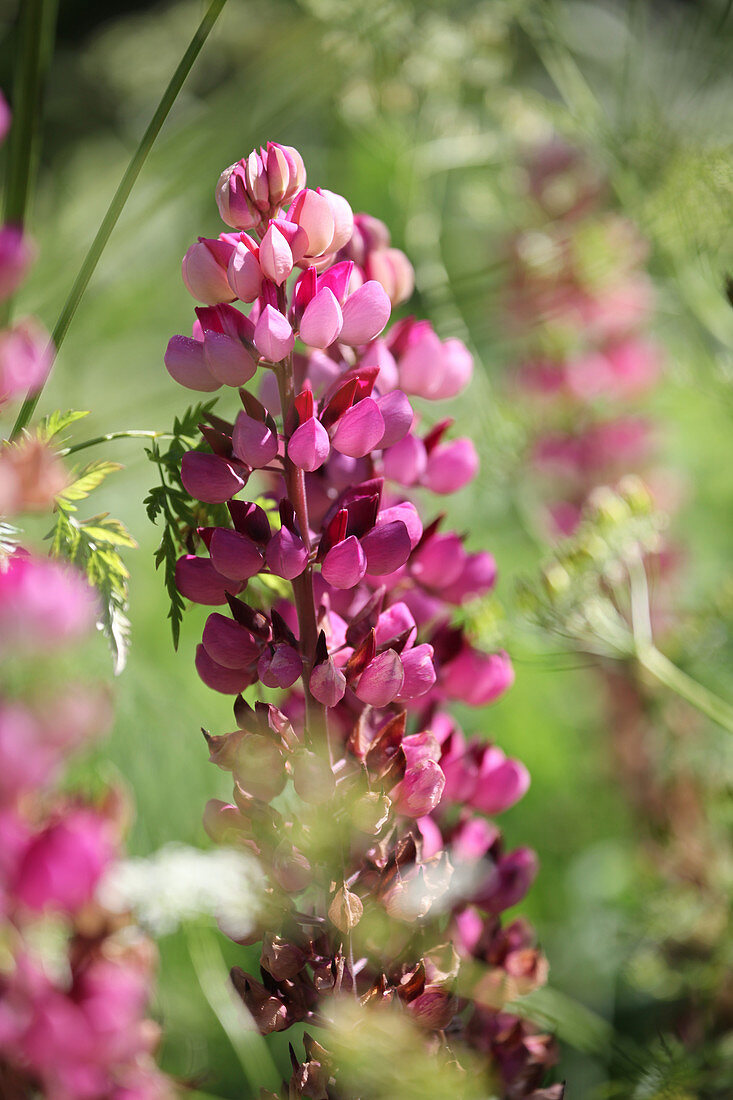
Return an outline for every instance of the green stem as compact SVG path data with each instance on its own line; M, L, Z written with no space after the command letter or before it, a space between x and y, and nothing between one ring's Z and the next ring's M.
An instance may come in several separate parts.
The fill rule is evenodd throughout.
M150 430L120 430L97 436L58 451L57 454L61 457L66 457L90 447L121 438L164 439L172 439L176 437L167 433Z
M52 333L53 355L55 359L101 256L143 166L188 74L227 0L212 0L203 18L166 89L113 197L95 237L86 255ZM11 438L15 438L28 423L36 407L41 393L40 389L26 397L16 419Z
M18 57L14 76L12 100L12 124L9 136L4 205L4 221L21 227L25 223L29 196L37 161L39 125L42 116L41 105L44 84L53 49L58 0L20 0L16 49ZM8 299L1 305L0 318L1 324L8 324L13 303Z
M642 667L658 681L727 731L733 733L733 707L685 673L660 652L654 645L642 645L636 647L635 655Z

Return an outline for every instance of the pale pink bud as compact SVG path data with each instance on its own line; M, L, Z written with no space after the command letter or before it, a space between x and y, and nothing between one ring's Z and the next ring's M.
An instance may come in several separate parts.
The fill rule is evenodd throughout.
M14 225L5 225L0 230L0 300L5 300L14 294L26 276L34 257L35 251L29 239L23 232L22 228Z
M311 189L304 189L299 193L288 212L288 217L305 231L308 241L308 249L304 259L312 261L330 250L336 226L335 217L335 209L327 196Z
M230 669L239 669L248 667L258 660L262 644L251 631L233 619L219 613L212 613L207 619L202 636L202 643L209 657L225 668Z
M329 457L331 445L327 431L318 419L310 417L295 430L288 443L288 454L292 462L301 469L311 473L321 467Z
M478 473L479 459L472 441L467 438L461 438L449 442L437 444L429 453L424 481L425 486L434 492L443 495L448 495L456 492L467 485Z
M182 275L185 286L195 299L209 305L232 301L235 295L227 279L227 268L233 248L227 241L200 238L187 251L182 262Z
M14 887L14 892L19 901L28 908L38 912L48 909L58 910L72 914L91 901L97 884L113 853L106 820L88 810L72 811L34 837L23 856Z
M378 708L386 706L396 698L402 687L404 680L404 675L401 661L399 656L393 649L388 649L374 658L361 675L356 690L357 697L367 704Z
M228 260L227 271L227 279L231 294L230 298L223 300L230 300L235 296L245 302L252 302L259 296L262 285L263 273L259 261L256 247L249 237L244 236L232 251Z
M377 398L377 404L384 420L385 426L385 431L378 445L382 450L394 445L404 438L411 429L414 419L414 413L407 397L402 390L396 390Z
M343 324L339 340L343 343L356 347L368 343L381 333L388 321L391 313L391 304L383 286L372 280L365 283L347 299L343 307Z
M299 334L302 341L312 347L322 349L329 347L338 338L342 325L342 313L341 308L332 290L327 287L318 290L305 309L300 324Z
M487 766L480 767L476 789L471 800L472 807L489 815L495 815L505 811L521 799L528 790L530 783L530 776L526 767L519 761L505 758L499 761L492 761L487 753Z
M181 479L186 490L191 496L203 502L222 503L230 499L244 487L245 482L227 460L221 456L204 452L189 451L184 454L181 464Z
M401 657L404 674L404 681L402 689L397 697L397 701L408 701L422 696L433 687L436 681L436 675L433 661L434 651L431 645L424 643L402 652Z
M242 409L236 419L232 435L232 448L235 455L253 469L260 469L266 466L277 456L279 445L277 432L271 430L266 422L250 416Z
M351 589L362 579L366 572L367 564L366 556L358 539L352 535L334 546L327 552L322 564L321 571L323 578L330 584L339 589Z
M294 336L290 325L286 317L271 305L267 304L264 308L258 320L255 328L254 341L258 351L267 360L274 363L284 359L292 350L294 346Z
M247 194L245 165L242 160L226 168L221 175L216 188L215 197L221 218L228 225L237 230L246 230L254 228L260 221L259 215L252 205Z
M386 394L397 388L399 384L399 375L396 361L383 339L378 339L371 343L364 353L360 357L361 367L377 367L379 371L376 385L381 394Z
M295 148L275 143L268 143L266 153L266 167L270 202L273 207L288 203L300 189L304 187L306 179L305 167L301 156Z
M291 580L301 574L307 565L308 553L302 539L286 527L282 527L279 531L275 533L269 542L266 551L266 557L267 565L273 573L287 580Z
M385 451L383 456L384 474L386 478L408 487L419 483L423 477L427 466L427 454L423 441L409 432L403 439Z
M53 352L48 335L41 325L31 318L27 318L0 332L0 402L8 398L38 390L46 380L52 363Z
M244 668L226 668L211 658L202 644L196 647L195 660L195 666L199 676L205 685L213 690L223 694L240 694L255 681L256 677Z
M417 551L411 563L413 574L423 585L441 590L444 585L453 583L462 571L465 554L461 537L452 531L444 534L434 533L424 541Z
M431 398L434 390L440 383L440 377L442 372L443 346L438 336L427 323L414 330L415 336L403 354L398 357L399 379L400 386L405 392L426 398Z
M309 684L311 693L317 701L328 707L335 707L344 696L346 688L346 680L344 674L335 665L333 658L329 656L327 660L315 666L311 675Z
M365 264L365 273L368 279L378 281L384 288L393 306L397 305L407 300L411 295L414 289L414 270L406 255L401 250L394 248L384 248L372 252L367 256Z
M422 538L423 526L416 508L412 502L402 502L396 505L381 510L377 516L376 527L398 519L402 521L407 529L412 549L416 547Z
M410 536L404 523L399 519L373 527L362 539L361 543L367 559L367 571L373 575L384 575L392 573L403 565L408 560L411 550Z
M270 206L269 195L269 189L266 170L262 157L255 150L250 153L245 162L245 173L248 197L260 212L267 212Z
M444 689L449 698L458 699L472 706L483 706L495 700L507 690L514 683L514 673L510 659L504 651L488 655L466 646L460 653L443 667L442 678Z
M368 454L377 446L385 431L385 423L377 402L370 396L347 409L338 420L332 438L332 446L341 453L353 458L360 458Z
M177 589L184 598L203 605L220 605L226 603L226 592L236 595L243 585L218 572L209 559L192 555L185 555L178 559L175 569L175 580Z
M259 265L264 276L279 286L283 284L293 270L293 254L289 244L276 222L271 222L259 246Z
M343 196L328 190L319 188L319 194L325 197L328 201L333 215L334 227L331 241L327 249L328 252L336 252L347 244L352 234L354 222L353 212L348 202Z
M211 561L215 569L226 578L243 581L257 574L264 564L263 554L251 538L237 531L224 528L216 528L213 533L209 547Z
M180 335L175 335L169 340L164 359L166 368L175 381L187 388L202 392L212 392L220 388L222 383L213 375L205 360L203 342Z

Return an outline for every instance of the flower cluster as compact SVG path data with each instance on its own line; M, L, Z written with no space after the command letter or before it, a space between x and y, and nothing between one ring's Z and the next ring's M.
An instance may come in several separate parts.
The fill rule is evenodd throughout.
M108 913L97 901L98 886L119 852L126 806L114 790L97 803L87 802L59 788L70 756L90 743L109 724L109 704L103 691L53 676L53 662L90 633L97 615L96 598L81 574L65 564L36 556L11 542L0 548L0 659L4 668L0 696L0 886L0 1091L5 1098L41 1095L52 1100L163 1100L173 1094L151 1057L159 1034L155 1024L144 1017L154 975L154 948L127 916ZM0 451L0 518L5 522L30 509L48 509L65 482L64 470L42 439L26 435L14 445L3 439ZM25 394L44 381L50 360L48 339L36 322L27 319L0 333L0 404ZM30 262L32 249L22 231L7 226L0 231L0 295L7 299L15 292Z
M523 921L502 926L501 914L522 899L537 872L536 856L526 848L507 850L493 818L522 798L530 781L525 767L488 742L466 738L444 708L451 699L479 707L500 697L514 681L508 654L482 652L455 619L454 607L491 590L497 573L491 555L466 551L461 535L444 529L443 516L424 522L422 490L449 495L472 481L479 463L471 440L449 438L450 420L421 429L410 399L443 400L463 390L472 373L471 355L458 340L442 341L427 322L404 319L383 336L392 303L406 296L411 280L405 258L390 247L386 229L329 191L307 189L301 157L291 148L270 144L224 172L216 192L220 213L235 232L194 244L183 261L183 280L200 302L192 337L173 336L164 359L171 376L192 390L238 387L241 408L231 420L206 412L199 445L181 457L181 483L212 521L187 534L188 549L175 570L182 596L213 607L195 657L198 674L213 690L234 695L235 731L207 737L211 760L234 777L234 801L208 803L204 823L212 838L257 852L269 881L262 924L249 942L262 942L260 974L234 970L233 981L263 1034L329 1018L329 1000L343 994L366 1004L401 1008L431 1037L481 1053L495 1089L507 1098L562 1096L562 1086L540 1089L554 1056L551 1040L503 1009L507 1001L543 983L546 967ZM288 1095L332 1097L339 1068L309 1039L304 1062L295 1064ZM282 689L275 706L264 689ZM259 684L252 703L240 693ZM248 314L230 303L253 302ZM258 381L258 397L242 386Z

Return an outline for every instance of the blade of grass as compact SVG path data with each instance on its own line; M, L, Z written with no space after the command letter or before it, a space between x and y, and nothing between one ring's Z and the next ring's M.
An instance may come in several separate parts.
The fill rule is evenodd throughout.
M227 0L212 0L186 51L174 73L126 170L86 255L52 333L52 355L56 357L103 252L143 166L166 119L197 57ZM37 405L41 393L40 389L33 394L28 394L16 418L11 437L15 438L28 423Z

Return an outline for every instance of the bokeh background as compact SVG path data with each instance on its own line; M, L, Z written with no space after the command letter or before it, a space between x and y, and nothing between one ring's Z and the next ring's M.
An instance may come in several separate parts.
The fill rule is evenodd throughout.
M663 461L685 489L674 524L687 564L674 596L680 621L674 656L701 680L733 699L730 625L733 605L733 313L724 288L733 268L733 13L728 2L441 0L229 0L151 155L75 319L41 406L92 410L74 438L130 428L166 430L186 403L161 361L168 337L191 326L191 302L180 280L180 258L195 236L220 232L212 191L221 169L269 138L299 147L312 185L324 184L385 221L416 267L417 290L407 309L430 318L441 336L465 339L476 356L476 380L454 411L462 434L473 434L483 460L480 479L445 505L453 523L469 532L469 548L493 551L501 574L487 629L499 631L516 664L517 686L494 707L467 717L467 731L480 731L526 762L533 776L529 794L504 820L509 844L531 844L541 855L540 877L522 908L538 928L562 1011L563 1067L570 1098L629 1096L620 1082L631 1069L638 1097L662 1096L653 1068L676 1060L673 1044L659 1039L691 982L705 986L708 972L663 963L656 947L688 915L644 851L639 828L614 765L599 682L585 659L535 635L523 621L513 592L517 576L535 570L543 552L527 520L526 418L511 382L519 351L501 315L507 236L527 222L518 166L524 149L559 132L608 177L608 206L633 219L651 246L648 265L659 291L655 330L665 349L663 381L649 399ZM154 4L141 0L60 0L57 49L48 77L37 188L28 221L41 255L19 304L51 327L122 172L204 9L196 0ZM226 778L207 765L200 725L223 733L231 723L230 703L212 696L193 672L193 650L203 619L196 608L186 617L177 654L171 646L165 591L152 563L158 536L141 501L157 476L140 443L125 439L98 452L125 465L95 496L94 507L122 518L140 544L130 553L132 646L127 667L114 684L118 716L112 736L89 768L125 781L137 806L130 851L144 857L173 842L207 846L200 820L205 799L226 793ZM246 1036L235 1050L207 996L228 962L246 955L203 921L164 935L157 1012L165 1027L164 1066L198 1079L202 1097L248 1096L241 1059L255 1067L267 1054ZM730 826L731 736L703 723L696 727L695 760L714 776L715 813ZM0 84L10 87L15 3L0 4ZM679 1078L675 1097L732 1095L707 1086ZM632 1056L608 1041L603 1021L638 1046ZM716 1089L733 1041L715 1047ZM286 1046L274 1037L274 1057L286 1057ZM109 660L100 641L99 669Z

